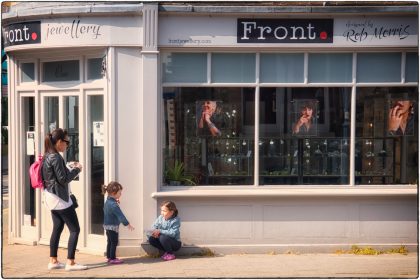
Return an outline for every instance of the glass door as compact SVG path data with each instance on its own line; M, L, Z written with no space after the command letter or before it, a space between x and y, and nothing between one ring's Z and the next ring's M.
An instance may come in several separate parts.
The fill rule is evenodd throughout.
M90 161L88 180L90 184L90 228L90 234L102 235L104 234L103 223L103 215L104 197L101 192L101 187L104 183L104 157L105 135L104 112L104 100L103 95L88 95L87 103L88 109L88 122L87 126L88 136L88 151L89 163Z
M79 129L80 125L81 113L79 109L79 91L75 92L49 92L41 95L42 97L42 104L41 113L43 125L42 144L42 150L44 153L44 137L56 129L61 128L67 130L70 142L66 151L60 154L66 162L73 161L79 161L84 165L83 158L80 153ZM69 184L70 191L76 195L79 199L79 203L80 207L76 209L79 217L79 224L83 223L81 217L83 216L80 211L84 211L83 206L83 196L84 192L83 183L83 172L81 175L71 182ZM50 211L43 206L43 219L42 232L43 238L47 238L52 229L52 222L50 216ZM60 246L66 246L65 244L68 238L68 230L66 226L60 239Z
M22 155L23 171L23 221L23 227L35 227L37 224L36 207L35 203L36 191L31 186L29 174L27 171L32 163L36 160L37 152L35 134L35 96L21 96L21 138L23 141L23 151ZM28 233L25 229L23 232Z

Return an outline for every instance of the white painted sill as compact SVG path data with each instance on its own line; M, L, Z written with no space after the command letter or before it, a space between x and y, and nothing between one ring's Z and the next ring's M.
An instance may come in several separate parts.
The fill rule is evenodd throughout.
M260 197L294 197L317 196L325 197L356 196L388 196L392 197L397 196L415 196L419 193L416 185L397 186L399 187L393 186L386 187L382 186L372 187L350 187L346 186L334 187L308 187L282 188L252 187L247 186L239 189L236 185L235 190L231 186L227 187L193 187L189 188L185 187L162 187L160 192L152 192L151 197L155 198L174 197L205 197L209 198L216 197L234 198L243 197L255 198Z

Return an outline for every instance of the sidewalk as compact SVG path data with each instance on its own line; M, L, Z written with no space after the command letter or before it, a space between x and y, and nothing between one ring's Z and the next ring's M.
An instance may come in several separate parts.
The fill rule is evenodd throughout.
M416 254L367 256L326 254L278 255L259 254L239 255L229 255L210 257L189 257L183 256L173 261L165 262L159 259L144 257L138 257L124 258L125 263L116 267L106 264L103 257L77 253L77 261L90 267L89 269L84 271L70 272L59 270L48 271L47 267L49 250L48 246L6 245L3 249L2 277L7 278L61 278L65 277L88 278L163 278L167 277L180 278L239 278L243 277L252 278L263 278L274 277L279 278L302 277L314 277L329 278L333 277L382 278L417 278L418 274L417 268L418 262ZM59 249L60 261L65 261L66 250Z

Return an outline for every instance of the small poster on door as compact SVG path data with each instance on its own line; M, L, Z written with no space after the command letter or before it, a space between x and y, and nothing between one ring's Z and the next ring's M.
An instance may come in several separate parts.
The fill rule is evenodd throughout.
M103 147L104 145L105 138L104 127L104 122L100 121L96 122L93 122L93 146L96 147Z
M33 131L27 131L26 140L26 154L29 155L35 155L35 132Z

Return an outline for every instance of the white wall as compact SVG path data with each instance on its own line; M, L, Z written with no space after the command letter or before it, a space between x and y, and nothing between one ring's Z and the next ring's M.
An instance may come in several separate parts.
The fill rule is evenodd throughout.
M228 252L269 252L277 249L279 253L294 250L301 252L334 252L338 249L346 249L350 246L364 244L379 248L386 247L398 247L402 245L408 245L412 247L417 244L417 206L415 197L394 197L390 198L372 197L337 197L333 198L311 197L297 198L287 197L265 199L255 198L221 199L217 200L204 198L184 199L176 198L172 199L177 205L182 222L181 231L181 237L184 245L214 248Z
M141 87L141 56L139 48L115 48L115 81L116 85L115 108L115 174L115 180L119 181L122 185L123 189L120 206L130 223L136 228L133 232L129 232L124 226L120 226L120 234L121 244L127 243L123 238L141 238L142 234L140 225L141 221L139 214L141 210L141 180L140 176L141 164L140 142L142 138L140 123L141 115L140 93Z

